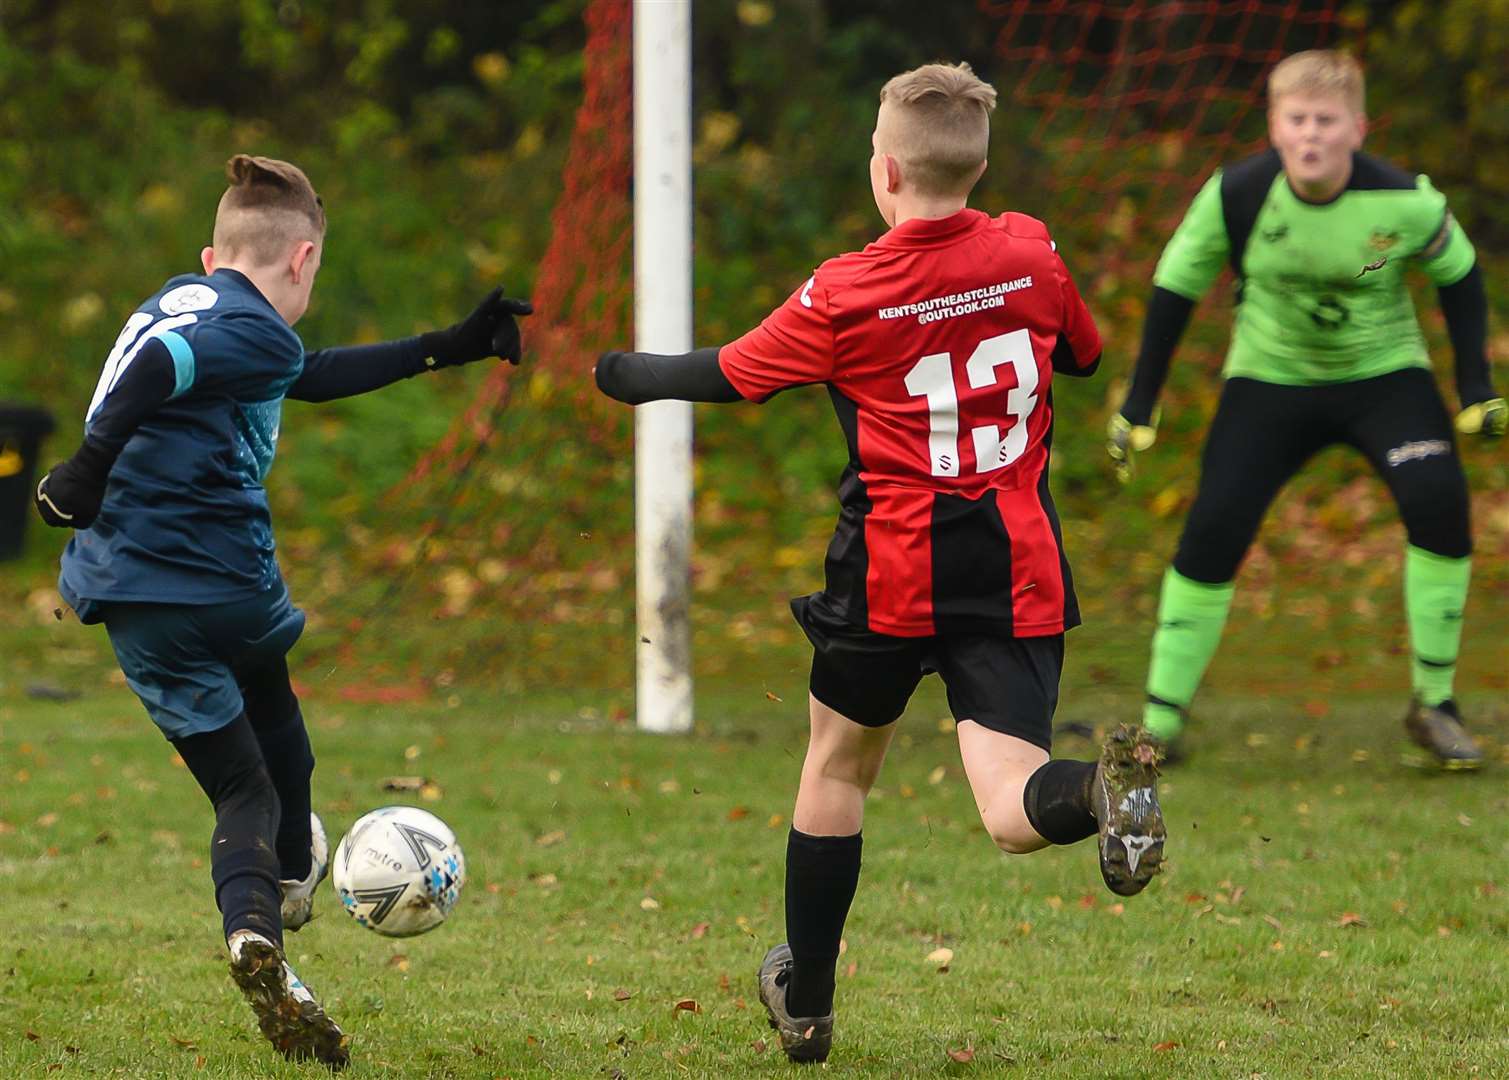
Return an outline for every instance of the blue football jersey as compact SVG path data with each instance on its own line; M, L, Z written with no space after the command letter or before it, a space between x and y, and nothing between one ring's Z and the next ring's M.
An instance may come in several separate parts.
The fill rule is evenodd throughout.
M128 319L107 358L86 419L86 427L123 373L149 341L161 342L173 359L173 394L133 432L111 471L101 511L91 529L76 531L63 554L59 589L85 621L95 621L94 601L134 601L170 604L218 604L244 599L275 587L280 579L264 480L275 456L283 398L303 370L306 355L300 338L247 277L235 270L221 269L210 275L183 275L170 280Z

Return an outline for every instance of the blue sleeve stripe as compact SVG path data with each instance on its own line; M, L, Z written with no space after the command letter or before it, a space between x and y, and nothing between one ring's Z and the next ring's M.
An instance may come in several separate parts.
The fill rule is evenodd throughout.
M175 384L170 400L181 395L191 388L194 382L196 369L194 352L184 337L172 330L160 335L160 339L166 346L171 354L174 366Z

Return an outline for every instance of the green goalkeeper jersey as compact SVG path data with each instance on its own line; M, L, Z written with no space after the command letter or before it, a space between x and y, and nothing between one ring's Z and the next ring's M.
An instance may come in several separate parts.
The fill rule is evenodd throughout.
M1429 357L1404 278L1407 265L1418 264L1436 285L1449 285L1463 278L1475 264L1475 250L1426 176L1415 177L1368 155L1355 154L1348 186L1324 205L1304 202L1290 188L1276 152L1271 150L1215 173L1199 192L1159 260L1153 284L1197 301L1229 262L1239 281L1236 319L1223 374L1288 385L1310 385L1358 380L1413 366L1429 367Z

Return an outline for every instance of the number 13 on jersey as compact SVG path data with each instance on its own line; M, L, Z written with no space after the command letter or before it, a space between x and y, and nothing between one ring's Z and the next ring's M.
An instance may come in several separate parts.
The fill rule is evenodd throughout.
M1022 329L979 341L965 364L965 374L971 390L997 385L996 369L1009 363L1014 369L1017 385L1007 392L1007 409L1011 422L1003 437L998 424L983 424L970 429L977 473L983 474L1005 467L1020 458L1027 448L1028 419L1038 403L1039 373L1028 329ZM925 397L929 408L929 452L932 476L959 477L961 468L959 395L954 381L951 353L944 352L922 356L906 375L905 386L913 397Z

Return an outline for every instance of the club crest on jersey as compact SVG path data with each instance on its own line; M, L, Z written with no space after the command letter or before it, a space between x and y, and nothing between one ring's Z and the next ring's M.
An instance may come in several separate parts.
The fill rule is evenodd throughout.
M1336 330L1349 321L1350 312L1335 296L1323 296L1316 303L1310 314L1313 324L1325 330Z
M161 297L158 304L161 311L169 315L176 315L203 310L211 307L218 301L218 293L211 287L197 283L176 287Z

